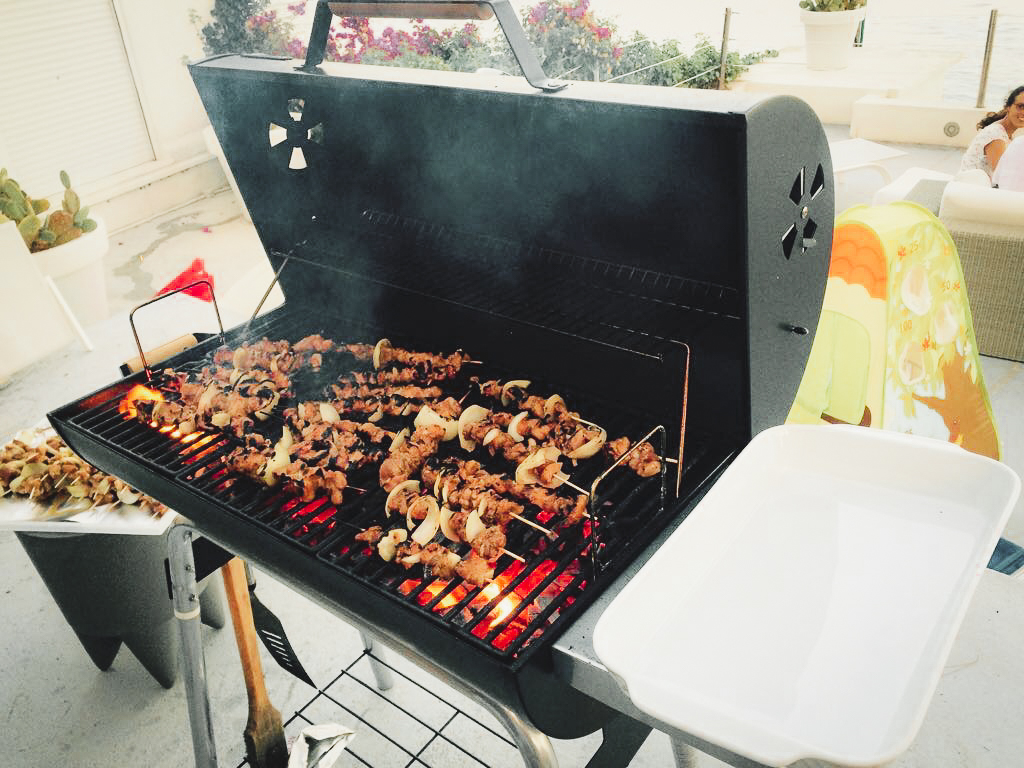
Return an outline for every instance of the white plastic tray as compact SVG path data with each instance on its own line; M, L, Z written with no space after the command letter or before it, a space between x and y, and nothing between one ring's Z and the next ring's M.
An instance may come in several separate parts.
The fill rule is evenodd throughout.
M1020 492L1020 480L1009 467L937 440L855 427L829 426L783 426L767 430L751 441L689 516L608 607L595 628L595 651L639 709L677 728L761 763L782 766L807 757L852 766L874 766L892 759L908 748L919 728L976 585Z

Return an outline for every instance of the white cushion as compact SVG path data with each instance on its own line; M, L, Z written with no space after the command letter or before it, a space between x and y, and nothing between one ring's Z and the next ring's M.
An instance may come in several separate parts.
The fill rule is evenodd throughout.
M958 172L955 176L953 180L970 183L976 186L987 187L991 187L991 181L988 175L983 169L977 168Z
M973 179L952 181L945 187L938 216L949 229L1006 234L1024 234L1024 192L995 189L986 184L980 185Z
M907 196L920 181L927 180L949 180L954 178L949 174L922 167L912 167L903 172L900 176L889 184L878 190L873 197L872 202L875 206L905 200Z

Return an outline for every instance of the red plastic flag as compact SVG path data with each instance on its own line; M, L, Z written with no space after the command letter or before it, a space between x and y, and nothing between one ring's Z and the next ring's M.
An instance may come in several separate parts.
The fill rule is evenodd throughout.
M215 283L212 275L206 272L204 260L196 258L189 267L173 279L155 295L159 296L180 289L199 280L209 280L209 285L203 283L186 288L184 293L207 302L212 302L213 298L211 289Z

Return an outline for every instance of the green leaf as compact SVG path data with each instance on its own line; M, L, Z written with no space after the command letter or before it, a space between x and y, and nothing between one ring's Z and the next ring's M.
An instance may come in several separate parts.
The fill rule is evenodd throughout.
M70 190L71 186L70 178L66 171L60 170L60 176L61 182L65 189Z
M86 219L81 225L76 225L84 232L91 232L97 228L97 224L94 220L90 219Z
M31 246L42 226L42 223L38 216L33 214L25 217L19 222L18 227L19 232L22 236L27 246Z
M80 201L78 195L74 190L67 188L65 191L63 199L63 206L64 210L73 215L77 213L80 209Z

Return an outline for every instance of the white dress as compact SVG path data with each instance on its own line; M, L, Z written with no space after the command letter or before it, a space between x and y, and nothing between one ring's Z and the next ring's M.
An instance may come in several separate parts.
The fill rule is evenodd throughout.
M1024 192L1024 135L1011 141L1001 158L992 178L993 184L1001 189Z
M1000 120L980 130L966 149L959 171L964 171L979 168L983 169L991 177L994 172L986 157L984 151L986 146L995 140L1002 140L1008 144L1010 139Z

